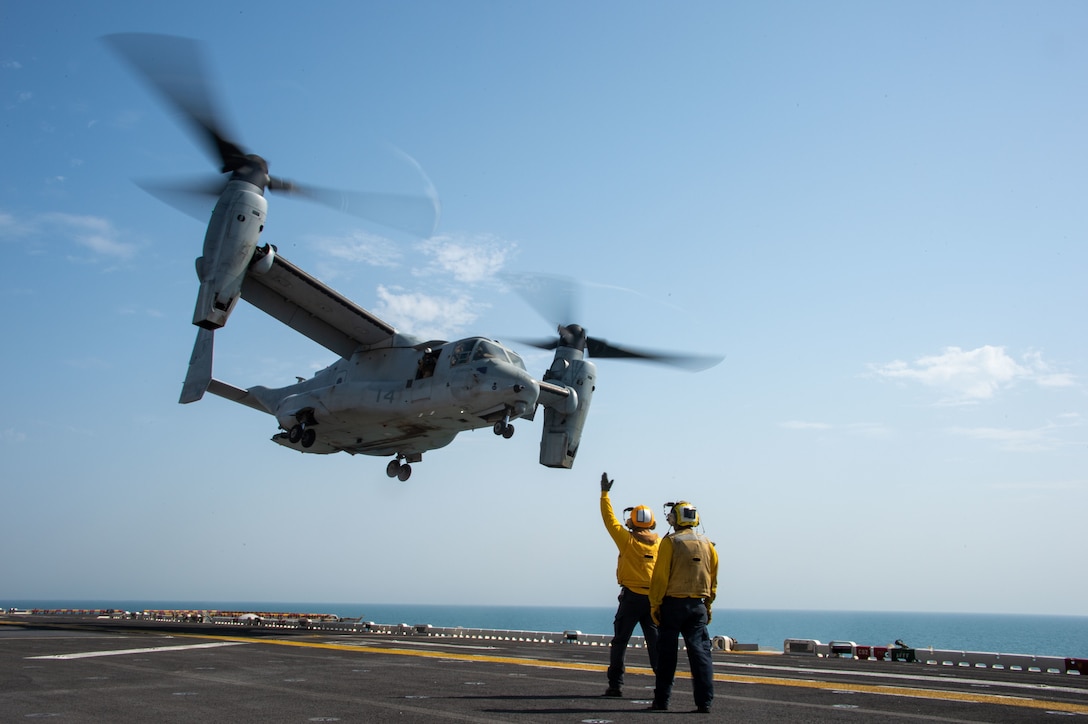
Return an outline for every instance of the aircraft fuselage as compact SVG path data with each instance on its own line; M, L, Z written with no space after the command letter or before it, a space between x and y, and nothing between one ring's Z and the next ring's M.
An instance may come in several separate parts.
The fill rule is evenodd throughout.
M327 453L340 451L373 455L399 454L410 460L425 451L448 445L460 431L507 424L512 419L534 415L540 384L527 372L519 357L499 344L480 338L470 338L433 347L396 347L359 351L298 384L278 389L254 388L248 390L274 415L283 431L273 440L304 452ZM306 430L315 431L308 439L301 434Z

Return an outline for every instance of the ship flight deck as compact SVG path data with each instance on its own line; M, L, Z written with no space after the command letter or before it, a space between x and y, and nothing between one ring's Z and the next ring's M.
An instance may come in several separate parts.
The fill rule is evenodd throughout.
M46 718L67 722L361 722L365 721L552 722L603 723L667 718L694 708L683 651L669 713L648 712L654 681L642 647L628 650L624 698L605 698L608 639L569 632L548 634L472 631L455 635L428 627L296 620L290 625L239 616L229 622L129 620L95 616L0 615L0 721ZM926 722L1036 722L1088 716L1088 680L1076 659L1067 666L1021 666L1008 656L1009 665L948 661L922 649L913 662L857 658L858 651L794 645L792 653L714 651L715 697L708 720L744 722L868 722L876 718Z

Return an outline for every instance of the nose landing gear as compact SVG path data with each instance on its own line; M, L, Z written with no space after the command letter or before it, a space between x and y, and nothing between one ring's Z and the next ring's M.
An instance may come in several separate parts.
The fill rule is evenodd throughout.
M506 439L510 439L513 435L515 430L514 426L509 421L509 415L507 415L501 420L495 422L493 429L495 435L500 436Z

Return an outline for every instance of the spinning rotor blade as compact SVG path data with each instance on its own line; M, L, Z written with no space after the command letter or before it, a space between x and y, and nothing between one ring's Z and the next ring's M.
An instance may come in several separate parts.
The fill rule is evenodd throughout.
M319 203L345 213L370 220L391 228L396 228L426 237L434 233L439 214L439 201L433 196L372 192L350 192L300 184L273 177L268 189Z
M214 199L220 196L226 185L226 178L201 176L185 180L164 180L140 179L135 181L136 185L161 201L198 220L206 223L210 217L214 203Z
M249 153L240 145L229 139L214 100L215 94L204 65L204 56L197 41L166 35L132 33L109 35L103 39L121 57L179 114L218 163L222 173L232 173L263 188L304 198L377 223L427 237L435 230L439 212L438 199L432 195L351 192L311 186L269 176L265 160ZM196 207L192 195L221 195L227 182L224 178L203 182L145 182L140 185L158 198L200 219L207 219L208 212L193 214Z
M711 368L721 362L725 357L714 356L686 355L639 349L614 345L600 338L586 337L585 351L591 358L605 358L637 360L681 368L691 371L700 371ZM560 345L560 337L546 339L536 339L514 338L514 341L541 349L554 350Z
M513 340L522 344L545 350L552 350L557 349L559 340L556 338L539 339L517 338L512 338Z
M544 319L555 324L571 324L581 315L579 310L582 287L572 279L559 276L529 273L503 273L498 276L505 282ZM540 347L546 349L555 349L554 339L551 347Z
M106 35L104 40L175 109L192 128L214 158L220 162L222 172L234 171L247 153L238 145L228 139L213 100L214 93L203 63L203 55L195 40L168 35L133 33Z
M612 344L601 338L589 337L583 328L572 322L573 310L580 295L581 287L576 281L564 277L530 274L504 274L503 279L539 313L550 321L561 319L568 320L557 324L558 336L541 340L517 339L516 341L542 349L553 350L562 345L583 349L589 357L639 360L681 368L691 371L700 371L718 365L725 357L708 355L692 355L661 351L647 350Z
M336 210L425 237L433 233L439 213L439 203L435 197L373 192L350 192L299 184L272 177L268 186L270 190L327 206ZM214 203L226 187L227 179L223 177L197 177L192 179L169 180L136 180L138 186L165 203L201 221L207 221Z
M641 350L611 344L601 338L588 338L586 350L591 357L641 360L686 369L690 371L700 371L714 366L722 361L724 357L689 355L669 353L647 350Z

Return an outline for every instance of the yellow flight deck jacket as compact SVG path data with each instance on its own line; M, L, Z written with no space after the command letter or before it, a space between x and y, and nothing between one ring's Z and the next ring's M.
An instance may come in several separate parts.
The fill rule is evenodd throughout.
M660 607L664 597L685 598L702 598L709 609L716 596L718 565L718 557L713 542L689 528L684 528L665 536L660 543L658 559L652 578L650 594L651 611L656 612Z
M602 491L600 501L602 519L619 552L616 575L618 584L637 593L648 594L658 549L659 539L657 534L647 529L638 529L630 530L616 517L607 491Z

